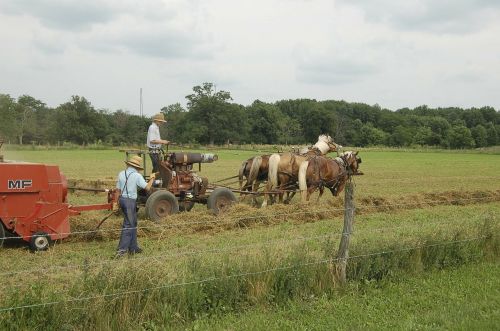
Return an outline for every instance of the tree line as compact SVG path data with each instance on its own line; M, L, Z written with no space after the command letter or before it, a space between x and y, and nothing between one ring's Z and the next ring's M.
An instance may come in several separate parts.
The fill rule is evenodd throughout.
M283 100L272 103L256 100L251 105L245 106L232 102L231 94L226 91L216 91L212 83L193 87L193 93L187 96L186 109L179 103L166 106L161 109L168 121L162 136L179 143L216 144L303 144L315 142L319 134L328 133L340 144L359 147L379 145L400 147L418 145L457 149L492 146L500 143L500 112L491 107L471 108L464 109L456 107L436 108L421 106L412 109L406 108L393 111L374 105L331 100L321 101L306 99ZM151 120L122 110L112 111L94 108L86 98L74 95L69 101L54 108L49 107L43 102L25 94L15 99L5 94L0 94L0 140L19 144L60 144L65 142L83 145L100 144L112 146L145 144L146 133Z

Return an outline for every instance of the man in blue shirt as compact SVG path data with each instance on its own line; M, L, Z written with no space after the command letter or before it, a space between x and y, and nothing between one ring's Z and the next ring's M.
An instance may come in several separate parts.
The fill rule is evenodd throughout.
M137 190L138 187L149 191L155 179L155 174L151 173L148 183L138 171L143 170L143 159L138 156L133 156L130 160L126 161L127 166L126 170L120 172L118 176L117 185L119 200L119 205L124 215L124 219L116 257L124 256L127 252L131 254L141 253L142 249L138 247L137 238L137 212L136 208Z

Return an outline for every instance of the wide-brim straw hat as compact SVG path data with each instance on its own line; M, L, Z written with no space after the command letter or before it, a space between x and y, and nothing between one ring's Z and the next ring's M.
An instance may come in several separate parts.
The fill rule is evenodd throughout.
M125 161L126 164L140 170L143 170L143 161L142 157L138 156L132 156L129 160Z
M153 116L153 121L166 122L165 118L163 113L158 113Z

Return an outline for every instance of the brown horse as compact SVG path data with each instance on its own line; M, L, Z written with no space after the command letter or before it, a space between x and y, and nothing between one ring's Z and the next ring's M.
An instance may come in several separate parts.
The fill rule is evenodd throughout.
M290 194L290 190L296 189L300 164L301 165L305 161L315 156L321 155L325 155L330 152L337 151L341 146L337 145L329 135L320 135L318 141L307 153L298 155L293 153L272 154L269 159L269 164L268 181L266 185L266 191L270 192L274 190L278 190L279 201L282 202L283 198L284 190L287 190L287 198L285 202L287 202L291 200L295 194L295 191ZM269 198L271 197L271 193L265 193L262 207L267 206Z
M344 188L349 177L356 174L362 174L358 170L361 159L356 152L349 151L343 153L338 157L332 159L320 156L312 158L302 163L299 170L299 186L301 193L301 203L309 201L310 195L317 189L319 189L319 194L317 202L322 195L325 187L329 189L333 196L337 196Z
M243 162L239 170L238 176L239 182L239 189L242 191L254 192L258 192L260 184L266 182L268 178L269 163L270 153L265 155L252 157L247 160ZM305 154L312 150L313 146L298 148L297 149L293 148L292 153L297 155L298 154ZM252 203L257 206L257 195L252 193Z
M268 155L256 156L251 158L243 162L240 168L238 177L239 177L240 190L245 191L253 192L257 192L258 189L261 183L266 181L268 176L268 167L270 154L266 154ZM256 196L254 193L252 197L253 204L257 205ZM246 178L245 184L243 184L244 178Z

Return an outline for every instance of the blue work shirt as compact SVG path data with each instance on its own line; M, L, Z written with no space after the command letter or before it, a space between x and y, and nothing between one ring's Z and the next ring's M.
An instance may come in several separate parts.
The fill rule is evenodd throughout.
M137 199L137 187L143 188L143 189L147 186L147 182L145 181L143 177L136 169L132 167L128 167L127 169L119 173L116 188L121 190L121 196L132 199ZM126 182L126 187L124 186Z

